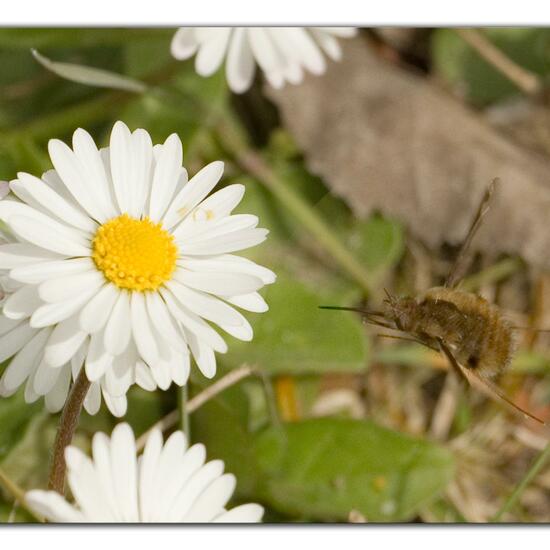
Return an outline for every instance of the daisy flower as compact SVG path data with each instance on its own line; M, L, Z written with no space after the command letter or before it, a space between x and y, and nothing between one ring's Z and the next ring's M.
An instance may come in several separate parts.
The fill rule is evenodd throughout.
M341 49L337 39L352 37L357 33L355 28L320 27L189 27L179 29L174 36L171 45L172 55L177 59L187 59L196 54L195 64L196 72L202 76L209 76L216 72L226 57L226 76L230 89L236 93L242 93L250 87L254 76L256 62L260 66L271 86L281 88L285 82L296 84L302 81L304 69L316 75L324 73L326 64L323 53L333 60L338 61L341 57Z
M266 238L267 230L258 228L257 216L230 214L243 197L244 185L232 184L207 197L222 177L223 162L212 162L190 179L182 165L182 143L174 133L161 145L153 146L148 133L140 129L132 133L119 121L113 128L109 147L99 151L89 134L80 128L74 133L72 150L60 140L49 141L49 152L54 168L39 179L23 172L9 186L19 200L0 200L0 219L5 222L18 241L0 246L0 269L8 272L8 282L18 288L4 301L0 347L2 360L15 355L0 381L0 392L8 393L26 380L33 380L31 393L46 394L70 362L73 375L83 363L88 380L101 383L106 399L119 399L112 407L120 413L126 407L121 399L134 382L147 389L168 388L171 383L186 384L191 354L205 377L213 377L216 371L215 352L225 353L228 345L209 322L242 341L252 339L252 327L234 306L248 311L263 312L268 307L257 291L276 278L271 271L232 253L258 244ZM69 389L66 377L63 391L59 390L59 402Z
M181 431L174 432L164 444L160 430L153 431L149 437L142 455L136 459L136 444L132 430L127 423L116 426L110 439L104 433L95 433L92 444L93 461L77 448L72 446L66 447L65 454L68 471L68 482L76 504L71 504L55 491L32 490L26 494L25 500L32 509L52 522L93 523L129 522L172 523L243 523L260 522L264 509L258 504L249 503L227 510L226 506L235 489L236 481L232 474L223 474L224 464L220 459L205 463L206 449L201 443L188 448L185 436Z
M26 380L24 398L29 404L44 396L47 410L53 413L60 411L64 405L71 382L76 379L81 370L89 343L89 337L84 341L74 356L59 368L50 370L44 358L45 346L51 333L51 328L45 328L41 331L30 326L29 319L12 319L0 314L0 339L9 333L11 337L5 339L0 350L0 364L13 356L13 358L0 379L0 395L6 397L14 394L20 385ZM86 411L90 414L96 414L100 407L102 394L111 413L116 416L124 415L127 408L126 395L109 395L106 389L106 378L104 374L100 380L91 384L83 404ZM24 285L9 278L8 270L0 270L0 308L11 295ZM17 242L9 231L0 229L0 251L3 245ZM150 375L138 377L138 382L141 386L151 390L157 387ZM0 200L9 193L9 189L1 195L4 190L0 188Z

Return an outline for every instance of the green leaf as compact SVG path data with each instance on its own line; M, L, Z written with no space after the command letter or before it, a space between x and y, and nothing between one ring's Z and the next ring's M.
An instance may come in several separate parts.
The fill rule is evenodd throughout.
M354 316L339 312L324 311L319 309L319 305L339 303L337 298L320 288L314 290L296 279L285 274L279 274L277 282L267 287L263 295L270 307L269 313L247 315L256 333L252 342L233 342L225 360L234 367L244 363L257 365L270 374L292 373L296 374L341 371L357 371L365 368L367 361L367 344L361 322Z
M363 222L356 222L349 233L348 242L368 271L371 281L371 287L376 287L384 277L388 271L394 267L400 259L404 251L404 241L402 228L397 222L376 215Z
M164 66L174 61L170 49L170 44L172 35L160 35L153 39L145 41L133 41L125 44L124 51L124 73L135 78L142 78L157 72Z
M438 496L452 478L454 470L453 458L449 451L432 443L414 438L379 426L371 422L346 419L323 418L287 424L284 431L273 428L267 430L258 437L255 447L262 473L261 499L280 512L312 521L346 521L350 510L358 510L371 522L411 520L420 508Z
M135 79L106 70L72 63L58 62L53 61L42 55L37 50L33 49L31 51L36 60L46 69L63 78L81 84L112 89L116 89L138 93L142 93L147 90L147 86L143 83Z
M32 418L42 407L40 403L31 404L25 403L23 393L24 392L20 391L10 397L0 399L0 463L17 444L23 436L26 428Z
M207 447L208 459L222 459L225 464L225 471L234 474L237 479L236 496L244 498L255 494L259 475L258 468L252 445L252 436L248 429L249 404L247 395L241 384L226 390L221 394L206 403L191 415L191 434L192 440L202 443Z
M22 433L18 442L1 462L3 469L8 477L24 489L39 488L45 487L47 483L50 456L54 441L58 420L57 416L51 415L44 410L34 416Z
M8 49L22 49L52 47L86 47L102 45L114 45L125 44L129 42L155 39L161 36L173 36L175 29L165 28L89 28L0 28L0 47Z
M465 95L471 103L481 106L496 102L519 92L515 85L483 59L452 29L440 29L433 32L431 48L433 64L436 73L461 93ZM523 28L491 28L482 30L489 40L520 66L542 76L550 76L550 58L549 54L550 34L549 29Z

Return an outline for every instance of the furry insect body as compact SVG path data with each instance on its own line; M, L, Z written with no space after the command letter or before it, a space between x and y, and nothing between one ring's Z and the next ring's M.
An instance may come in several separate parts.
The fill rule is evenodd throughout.
M433 287L417 298L388 298L386 315L393 321L398 329L411 335L432 348L438 348L438 342L443 340L452 351L458 362L465 368L474 370L480 375L491 378L509 366L515 350L515 341L512 327L503 316L499 308L478 295L469 292L441 287Z

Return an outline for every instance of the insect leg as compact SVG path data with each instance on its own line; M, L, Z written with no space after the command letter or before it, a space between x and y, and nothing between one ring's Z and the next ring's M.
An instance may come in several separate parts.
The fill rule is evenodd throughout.
M448 359L451 366L457 375L459 379L469 381L465 373L464 374L464 369L460 365L449 348L443 341L441 338L437 338L440 349Z
M444 286L449 288L453 288L457 286L467 268L470 259L468 255L471 243L475 235L481 224L483 218L489 209L489 205L494 189L499 181L496 177L490 184L484 194L473 221L470 227L465 239L462 244L454 263L446 280Z
M429 348L430 349L437 352L440 351L440 350L419 339L413 337L409 337L380 333L376 336L382 337L412 342L422 345Z
M508 408L525 416L545 426L546 423L531 413L525 410L510 400L497 386L473 369L467 369L461 366L455 358L451 351L441 339L438 339L441 349L448 359L455 370L459 372L461 376L473 386L472 379L479 384L479 389L496 402L503 404Z

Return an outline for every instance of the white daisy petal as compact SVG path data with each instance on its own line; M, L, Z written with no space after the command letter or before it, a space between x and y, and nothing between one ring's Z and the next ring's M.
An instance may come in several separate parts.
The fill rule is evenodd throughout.
M171 228L177 222L184 219L210 192L215 187L222 177L224 168L224 163L220 161L214 161L203 168L194 176L189 180L182 190L177 193L170 206L166 212L164 224L167 229ZM172 232L176 234L177 230Z
M16 195L23 201L31 206L46 209L60 220L79 229L89 233L94 233L98 225L58 194L41 180L29 174L23 173L18 173L19 180L11 183L11 188Z
M37 367L33 380L33 390L39 395L46 395L53 389L62 373L63 369L50 367L43 359Z
M2 311L6 317L15 320L29 317L34 311L38 307L42 304L35 286L23 286L8 297L8 298L4 304Z
M151 187L151 178L153 154L153 146L150 135L144 129L137 129L132 135L133 152L134 158L133 162L135 174L134 175L134 193L133 208L134 216L138 217L144 212Z
M84 400L84 408L89 415L95 415L99 411L101 403L101 388L99 383L92 383Z
M126 396L114 397L104 391L103 397L107 406L109 410L114 416L119 418L125 415L127 410L127 400Z
M119 295L117 287L110 283L105 284L80 312L78 323L81 329L88 334L92 334L100 330L104 327L108 320Z
M185 516L191 511L196 500L213 481L222 475L224 466L222 460L214 460L207 463L198 470L185 485L185 490L181 491L175 501L167 518L168 522L179 521L184 521Z
M227 49L232 30L229 28L219 28L219 32L214 34L213 39L201 44L196 59L196 72L202 76L211 76L220 67Z
M88 174L81 161L67 145L59 140L54 139L49 141L48 148L51 159L55 169L65 185L78 204L82 206L93 219L102 223L110 217L108 212L104 211L102 201L98 200L101 196L94 187L98 184L93 179L93 174Z
M66 301L43 305L36 310L31 317L30 322L31 326L37 328L48 326L57 323L66 319L72 315L85 305L95 293L95 288L91 292L87 291L78 296Z
M317 31L329 33L342 38L350 38L356 36L358 33L358 29L353 27L319 27L314 29Z
M257 504L249 503L237 507L223 513L214 520L215 523L256 523L261 521L264 511L263 507Z
M175 34L171 43L171 54L177 59L186 59L194 55L197 49L198 43L196 37L194 28L180 28Z
M13 329L0 337L0 363L17 353L27 342L29 342L37 331L38 330L30 326L28 322L22 322Z
M158 360L159 354L158 345L151 326L149 322L149 318L146 310L145 299L142 293L136 292L132 294L130 308L130 315L133 337L138 350L145 361L150 365L154 363Z
M32 338L13 358L2 376L2 387L9 392L18 388L31 373L35 367L45 343L49 336L49 330L42 330L32 337Z
M3 335L12 330L17 326L24 323L22 320L16 319L10 319L2 315L0 317L0 336Z
M270 270L253 262L246 258L228 254L210 258L196 258L183 256L177 263L189 271L204 272L202 271L215 272L221 271L223 272L240 273L254 276L260 278L265 285L274 283L276 279L276 275Z
M68 473L67 477L73 494L86 517L95 517L97 521L105 522L112 521L109 511L109 502L101 487L97 482L94 466L91 460L79 449L75 447L70 446L65 449L65 456Z
M84 521L82 513L69 504L60 494L54 491L33 490L25 494L25 503L36 512L43 517L47 517L50 522L59 523L80 523Z
M340 45L334 34L327 32L323 29L311 29L312 35L315 40L323 50L331 59L335 61L339 61L342 55L342 51Z
M120 212L133 214L132 196L133 176L134 171L133 160L133 144L130 131L124 123L119 121L114 126L111 134L110 143L110 163L113 185Z
M112 368L108 369L102 382L105 390L110 395L114 397L119 397L124 396L133 382L135 364L137 359L136 355L131 348L120 355L114 358Z
M120 424L114 429L111 440L111 456L112 472L114 484L113 487L122 516L122 521L136 521L139 519L137 485L138 480L137 475L137 467L135 441L133 433L128 424Z
M94 435L92 442L93 464L97 480L101 487L102 491L106 498L105 500L109 507L110 514L118 521L123 521L123 516L119 513L118 504L114 488L115 480L112 478L114 473L111 466L111 444L110 439L103 433L99 432Z
M173 319L169 313L166 305L158 293L146 293L145 297L146 299L147 311L151 319L153 326L163 335L170 345L177 349L186 349L185 341L182 340L182 335L175 325Z
M206 220L202 222L194 223L186 223L187 220L174 231L174 235L178 241L185 243L186 246L193 245L204 240L211 239L222 235L240 230L251 229L257 227L259 220L256 216L243 214L230 216L217 220Z
M222 254L241 250L255 246L263 242L267 238L268 230L256 228L257 229L247 229L230 233L225 235L203 240L196 244L191 245L183 243L180 247L183 254L200 256Z
M11 243L0 246L0 269L8 269L40 263L44 263L49 261L63 258L63 256L27 243Z
M96 270L94 270L70 276L51 279L39 284L38 291L41 299L48 303L55 303L69 300L81 296L83 292L87 292L94 293L104 285L105 280L103 274Z
M242 294L247 294L256 291L264 286L263 281L259 278L252 275L239 274L219 272L197 272L189 271L179 268L174 276L175 280L196 290L216 294L220 296L232 296Z
M251 341L253 338L253 330L249 322L242 316L242 324L238 326L232 325L222 324L218 325L225 331L232 336L240 340L245 341Z
M51 367L60 367L67 363L79 349L87 336L87 333L79 327L77 316L73 316L56 325L51 334L45 347L44 355L44 359L47 365Z
M136 382L139 386L147 391L154 391L157 387L155 382L152 376L150 368L145 364L141 361L137 361L135 365L135 376Z
M112 310L104 331L104 343L106 350L114 356L120 355L128 346L131 335L130 310L130 294L124 291L119 293L117 301Z
M63 407L69 392L71 377L70 367L67 365L61 369L58 369L60 373L53 387L45 396L44 403L45 401L46 408L49 412L54 413L59 412Z
M53 218L24 204L6 200L0 202L0 218L8 223L12 231L28 242L50 251L63 255L84 256L89 255L89 242L86 233L57 221Z
M95 204L99 205L102 213L108 218L112 218L118 213L112 199L111 186L103 163L98 149L92 138L87 132L82 129L77 129L73 135L73 148L75 157L79 160L82 166L85 180L88 185L87 190L90 194Z
M247 311L260 313L268 311L269 307L261 295L256 292L253 293L230 297L225 297L225 300L230 303Z
M168 206L170 201L173 197L180 175L182 168L183 153L181 141L176 134L172 134L165 142L155 166L150 198L149 217L156 222L160 221Z
M177 298L181 304L188 308L193 313L205 319L213 322L219 325L224 324L234 326L238 326L243 324L243 317L235 310L220 300L202 292L197 291L175 281L171 281L165 284Z
M75 275L91 271L95 268L91 258L76 258L70 259L51 261L43 261L13 268L9 274L11 278L22 283L33 284L38 284L48 280L54 277L63 277L71 275ZM0 247L0 256L2 251Z
M236 28L229 46L226 68L227 81L231 90L236 93L242 93L251 87L255 71L254 58L245 28Z
M196 334L198 338L212 348L221 353L227 352L227 346L219 334L199 317L195 315L185 308L169 290L165 289L161 289L161 294L172 316L181 323L185 330L186 335L190 333Z
M51 219L40 220L25 216L14 216L10 221L10 228L21 238L33 244L59 254L71 256L89 256L89 248L85 240L74 230Z
M185 517L185 521L190 523L205 522L210 522L224 510L224 506L226 505L234 491L236 486L236 479L234 475L230 474L225 474L213 481L199 496L195 501L192 508Z
M113 363L114 357L106 351L103 345L103 332L98 332L91 335L90 344L88 352L85 361L86 376L90 381L94 382L98 380Z
M216 358L214 352L214 350L205 343L194 335L196 334L186 331L186 335L188 343L194 358L200 370L206 378L213 378L216 373Z

